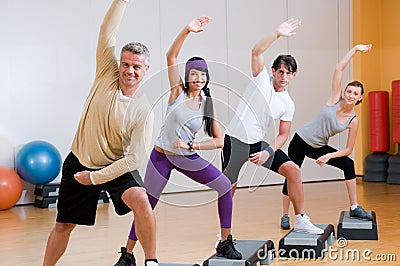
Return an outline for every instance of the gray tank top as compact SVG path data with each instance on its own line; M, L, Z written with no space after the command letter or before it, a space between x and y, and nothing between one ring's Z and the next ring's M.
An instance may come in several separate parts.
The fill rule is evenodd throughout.
M155 145L167 151L182 155L191 155L197 152L184 149L173 149L173 143L180 138L185 142L194 141L196 133L201 129L203 122L203 118L205 98L203 97L199 110L193 110L188 107L185 102L186 100L186 93L182 92L173 103L169 104L168 105L164 122L159 135L155 142Z
M306 143L315 148L318 148L328 144L329 138L342 131L346 130L352 120L355 116L357 115L353 112L346 122L342 124L338 120L336 116L336 112L339 107L342 100L341 98L334 106L324 105L323 107L314 119L307 123L296 132Z

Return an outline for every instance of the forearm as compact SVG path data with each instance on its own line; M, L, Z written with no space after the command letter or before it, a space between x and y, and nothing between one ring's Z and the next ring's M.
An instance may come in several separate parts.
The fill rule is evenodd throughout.
M275 33L272 33L264 38L257 42L252 49L251 61L252 75L254 76L258 76L258 75L262 70L264 66L264 59L263 54L278 37L278 35L275 31Z
M288 136L282 135L278 135L270 144L270 145L274 150L275 151L281 149L283 145L284 145L288 138Z
M194 142L193 145L193 150L211 150L215 149L222 148L224 143L224 140L219 138L215 138L211 139L199 142Z
M270 47L272 43L278 39L279 37L278 33L275 31L263 38L254 45L252 49L252 54L253 56L257 56L261 55Z
M140 167L142 160L134 156L132 157L128 155L116 161L100 170L94 171L90 173L91 180L94 185L102 184L115 179L126 173L136 170Z
M92 172L91 177L93 184L101 184L117 178L125 173L133 171L139 169L143 162L146 157L147 153L151 143L151 139L153 124L153 113L150 113L150 117L146 121L146 122L142 128L137 130L132 133L129 152L127 153L120 159L115 161L111 164L98 171Z
M93 184L100 184L114 179L124 174L138 169L142 164L148 153L151 144L151 140L153 129L154 117L154 113L151 111L147 116L143 117L138 115L138 119L143 121L143 124L136 127L132 131L130 137L129 150L127 147L123 148L128 150L123 156L123 157L115 161L109 165L100 170L92 172L91 177Z
M336 158L348 156L352 153L352 149L348 148L344 148L344 149L339 150L335 152L329 153L330 158L333 159L331 158Z
M336 66L336 70L343 71L348 65L350 61L356 52L357 51L356 47L354 47L348 51L346 55L342 58Z
M99 38L97 43L96 56L96 70L100 69L106 64L105 57L109 56L107 49L115 47L116 43L116 36L124 14L126 5L127 5L127 1L119 0L114 0L111 5L106 14L101 25L100 29ZM112 54L115 52L112 50Z
M114 0L111 5L106 14L103 20L102 24L100 28L99 40L98 51L102 51L102 48L115 46L116 40L116 34L118 30L123 17L128 0Z

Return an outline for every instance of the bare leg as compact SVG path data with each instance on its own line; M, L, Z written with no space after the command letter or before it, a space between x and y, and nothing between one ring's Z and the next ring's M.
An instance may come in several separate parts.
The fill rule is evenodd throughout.
M126 245L127 252L132 253L137 241L136 240L132 240L128 238Z
M282 195L282 214L284 215L289 213L290 201L290 200L289 196L287 196L283 194Z
M237 188L237 183L233 183L235 184L232 184L232 197L233 197L235 192Z
M355 178L350 180L345 180L346 185L350 202L351 205L358 205L357 200L356 182L356 180Z
M139 187L131 187L123 193L122 198L126 205L130 207L134 213L135 219L135 225L136 233L141 244L145 255L145 259L156 259L156 228L155 217L146 193L144 189Z
M231 228L221 228L221 241L227 240L229 234L231 234Z
M296 215L304 213L304 196L301 178L301 172L298 166L292 161L289 161L282 164L277 171L287 179L289 196L290 200L293 204L294 210Z
M64 254L68 244L71 233L76 226L75 224L65 223L61 223L57 222L53 228L49 236L47 243L44 260L43 265L46 266L51 266L55 265L62 255Z
M298 232L302 232L312 234L323 234L325 231L317 227L310 222L310 218L305 214L304 207L304 194L301 179L301 172L299 167L292 161L288 161L281 165L278 170L280 174L284 175L287 179L288 188L288 192L290 200L293 204L294 209L296 216L296 220L294 224L294 231Z

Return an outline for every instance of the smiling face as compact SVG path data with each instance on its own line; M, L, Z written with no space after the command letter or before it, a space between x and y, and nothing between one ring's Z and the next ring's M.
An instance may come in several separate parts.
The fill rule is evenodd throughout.
M195 69L190 69L188 75L188 82L189 90L196 90L194 91L200 90L204 87L207 81L207 73L204 71L199 70Z
M361 87L350 85L348 85L344 91L343 94L343 98L345 102L346 103L350 105L355 105L362 101L362 91Z
M124 51L121 55L119 70L120 75L119 80L120 86L126 89L135 87L139 86L139 85L146 73L149 67L145 64L146 62L146 56L143 54L135 54L129 51Z

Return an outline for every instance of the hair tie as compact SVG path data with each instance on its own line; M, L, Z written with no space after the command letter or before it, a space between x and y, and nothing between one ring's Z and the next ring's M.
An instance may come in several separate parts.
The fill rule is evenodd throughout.
M205 96L210 97L211 97L210 90L208 87L204 87L202 90L204 91Z

